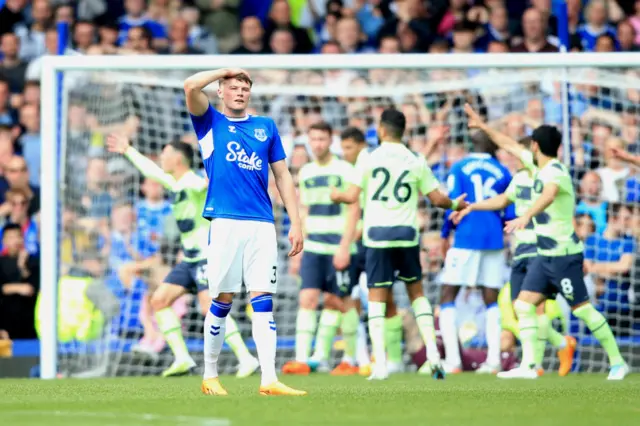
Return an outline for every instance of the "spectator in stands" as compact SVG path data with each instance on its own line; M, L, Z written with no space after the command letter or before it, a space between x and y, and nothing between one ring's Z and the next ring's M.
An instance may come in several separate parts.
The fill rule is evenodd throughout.
M601 234L606 227L607 213L607 202L602 199L602 184L600 176L594 171L587 171L584 175L580 182L578 194L579 194L579 201L576 208L576 214L589 214L595 223L595 229L597 233Z
M410 52L414 49L408 49L408 43L404 42L403 38L412 36L416 39L415 46L415 50L422 52L426 52L436 36L434 29L438 23L431 19L425 7L424 3L419 0L407 0L395 3L397 7L396 13L387 18L378 33L378 40L387 35L397 35L400 39L404 52Z
M8 225L18 225L22 231L24 248L29 254L36 255L39 253L39 235L38 226L33 216L29 215L29 200L27 192L19 189L10 189L6 194L6 200L5 204L8 204L9 210L7 214L0 218L0 222L3 222L4 228Z
M240 46L230 52L233 54L261 54L270 53L268 43L265 43L264 36L264 30L260 21L256 16L250 16L243 19L240 32L242 42Z
M164 54L202 54L205 53L196 48L191 46L189 39L189 23L184 19L180 18L176 18L170 23L169 38L169 46L159 50L159 53Z
M615 37L609 34L603 34L597 37L595 46L594 51L601 53L608 53L616 51L616 41Z
M371 53L373 49L365 45L366 38L365 37L361 30L360 25L356 19L352 17L343 17L337 22L336 31L336 40L344 53Z
M101 158L90 158L87 163L85 178L85 188L81 200L81 204L86 215L103 223L111 214L112 198L107 190L108 186L108 178L106 161Z
M272 53L277 54L289 54L294 53L296 45L293 35L289 29L279 28L271 33L271 38L269 42L270 49Z
M587 272L594 275L596 279L596 290L599 302L599 310L614 314L608 318L617 336L629 334L629 327L628 320L624 327L614 327L620 325L620 315L629 312L629 301L628 297L629 283L627 277L633 264L637 246L634 239L626 235L627 230L631 227L632 210L628 206L616 203L609 205L609 216L606 231L601 235L595 234L587 238L585 245L585 268Z
M17 190L26 194L29 202L28 207L28 215L35 215L39 213L40 209L40 188L29 184L29 171L26 163L23 157L13 155L4 168L5 177L9 185L9 190ZM6 196L5 201L0 208L0 210L4 216L10 211L10 206L7 202Z
M135 27L144 27L147 29L149 36L152 40L157 40L161 45L163 38L165 41L167 36L165 27L163 24L145 16L145 0L125 0L124 3L126 14L119 19L119 44L123 45L130 36L130 30ZM149 48L151 48L153 43L150 43Z
M558 48L550 43L547 39L546 33L547 29L542 13L538 10L534 8L530 8L523 14L522 21L522 26L524 38L522 42L512 47L511 51L517 53L558 52Z
M25 72L27 67L27 63L21 60L19 56L20 46L20 40L15 33L7 33L2 36L0 42L0 49L3 55L0 65L0 76L3 76L9 83L11 93L20 93L24 90L25 76Z
M640 51L640 47L636 41L636 30L629 20L625 20L627 21L622 21L618 24L616 33L618 42L619 42L620 51L627 52L636 52Z
M34 313L39 284L39 262L37 256L31 255L24 247L23 233L19 224L11 224L4 227L2 234L2 250L0 254L0 322L8 333L10 339L33 339L37 338L34 321Z
M9 184L5 176L6 172L6 168L9 162L14 155L14 147L13 140L11 136L11 129L0 125L0 205L1 207L5 200L5 193L9 188Z
M29 171L29 182L31 186L40 187L41 142L40 129L40 122L39 105L27 104L20 109L20 122L25 130L18 140L23 155L27 164Z
M615 28L608 24L607 9L607 5L604 0L590 0L585 9L586 23L580 26L577 30L577 35L581 38L582 46L584 51L591 51L595 50L598 37L605 34L610 36L615 42Z
M110 54L115 53L118 40L119 32L119 26L115 23L106 22L99 25L98 32L98 42L97 46L99 47L103 54Z
M200 25L200 11L195 7L184 7L179 16L188 23L188 37L190 45L194 48L202 51L208 54L218 54L218 44L216 39L213 34L208 31L204 26Z
M154 244L159 245L166 222L171 217L171 206L164 196L164 189L162 185L156 181L145 177L141 186L141 190L144 196L142 200L138 201L135 207L135 215L137 219L137 228L145 235L145 239Z
M635 40L635 44L640 45L640 2L636 1L635 0L634 9L634 15L629 18L629 23L634 27L636 36Z
M42 57L45 55L56 55L58 48L58 33L56 27L49 27L45 33L45 46L46 50L45 54L31 61L26 69L25 80L30 81L38 81L40 80L42 65ZM77 52L67 47L64 52L65 55L78 54Z
M218 43L218 47L220 51L225 53L230 51L239 45L240 41L239 34L239 21L238 14L241 0L194 0L193 3L200 9L202 16L201 16L203 25L210 33L214 35ZM270 40L268 36L265 40ZM296 33L296 41L298 39Z
M614 202L620 202L622 198L622 189L631 172L629 166L624 162L612 155L611 148L625 149L625 143L619 138L612 137L607 140L604 152L604 167L600 167L596 171L600 177L602 182L602 196L605 201Z
M85 21L78 21L75 25L73 29L73 37L74 49L81 53L86 54L89 48L95 43L96 33L96 29L95 25L91 22Z
M152 54L156 53L153 48L154 41L152 37L152 34L148 28L144 26L137 26L129 29L126 41L124 44L125 49L130 51L135 54ZM137 0L128 0L131 1L139 1ZM121 53L129 53L124 51Z
M596 226L594 221L591 215L587 213L577 213L575 219L575 228L576 234L581 241L585 242L587 238L593 235L596 231ZM606 226L606 220L605 222L605 228Z
M19 57L25 61L29 61L38 57L45 53L45 31L48 25L52 15L52 11L48 0L35 0L32 2L31 13L32 20L30 24L23 22L15 26L14 31L20 39L20 50Z
M71 29L75 23L75 13L73 5L65 2L62 2L55 7L54 12L54 24L57 24L63 22L68 24Z
M13 97L10 92L10 86L9 81L5 79L0 75L0 126L12 127L17 123L15 111L11 107L11 101Z
M273 33L279 29L285 29L290 31L296 43L294 53L310 53L313 49L313 45L309 36L307 30L297 27L291 23L290 7L287 0L274 0L271 7L269 18L265 27L264 40L266 44L270 43Z
M490 43L494 41L507 42L511 36L509 28L509 21L507 9L499 6L497 7L491 8L489 16L489 22L484 27L484 34L476 41L476 47L480 50L487 51Z
M378 50L378 53L387 54L394 54L401 53L400 48L400 43L398 37L393 35L389 35L381 38Z
M468 22L457 22L453 28L453 45L450 53L472 53L475 51L474 46L476 39L476 31L475 24Z
M81 260L81 253L87 253L93 251L98 247L99 239L95 229L91 229L91 222L87 221L80 217L70 208L65 208L62 215L62 233L60 247L60 259L61 265L67 271Z

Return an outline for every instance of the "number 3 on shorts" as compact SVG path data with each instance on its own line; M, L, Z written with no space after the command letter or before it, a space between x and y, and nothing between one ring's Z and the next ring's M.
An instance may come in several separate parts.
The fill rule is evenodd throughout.
M573 293L574 291L572 283L570 279L568 278L563 278L560 282L562 292L564 297L568 300L572 300L573 298Z
M273 266L272 269L273 274L271 279L270 282L271 284L275 284L277 280L277 267L275 266Z

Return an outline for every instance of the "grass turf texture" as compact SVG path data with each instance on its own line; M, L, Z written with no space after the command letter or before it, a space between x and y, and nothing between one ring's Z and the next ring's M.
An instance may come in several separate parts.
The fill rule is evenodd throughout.
M465 374L451 377L439 382L412 374L403 374L382 382L368 382L360 377L333 377L325 375L302 377L283 377L286 383L309 391L308 397L264 397L257 394L258 378L240 380L223 376L223 383L231 394L226 397L203 396L199 391L200 380L195 377L170 379L152 378L128 378L42 381L30 379L20 380L0 380L0 424L8 426L35 425L92 426L96 425L255 426L293 426L297 425L338 426L374 425L493 426L505 425L526 426L574 426L604 425L629 426L640 424L640 375L632 375L622 382L607 382L604 375L582 374L561 378L551 373L535 381L500 381L494 377Z

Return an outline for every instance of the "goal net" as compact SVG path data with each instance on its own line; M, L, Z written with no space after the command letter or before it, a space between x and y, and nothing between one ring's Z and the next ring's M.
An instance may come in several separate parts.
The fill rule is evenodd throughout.
M616 275L587 275L592 301L606 316L616 334L624 357L636 369L640 367L640 274L635 257L640 227L640 179L636 171L618 163L607 152L612 145L639 152L640 75L634 69L575 66L564 72L559 68L524 68L520 66L468 69L463 66L429 68L429 64L392 68L382 55L366 68L353 68L356 61L344 59L344 67L323 68L322 62L296 69L267 69L257 57L244 64L254 80L250 113L273 117L279 129L294 179L301 166L312 158L304 135L308 126L322 119L330 123L336 131L333 149L340 155L339 132L347 126L356 126L365 132L369 143L376 144L375 127L382 110L393 105L407 116L406 141L411 149L425 156L444 189L448 168L471 150L471 139L462 107L466 101L475 106L493 125L518 139L543 122L563 127L567 138L559 157L570 166L578 197L577 232L587 245L586 257L595 263L617 263ZM58 332L55 347L58 373L74 376L156 375L169 365L173 358L156 326L147 298L161 271L175 264L179 251L177 228L168 208L167 195L159 185L145 180L125 158L105 152L105 136L111 132L127 133L138 150L156 161L165 143L179 139L198 147L185 106L182 84L185 77L208 66L208 58L200 58L199 66L169 71L147 67L141 56L135 71L112 69L106 60L103 69L66 71L61 105L48 101L61 115L52 125L62 130L57 183L43 178L43 192L57 194L57 229L42 229L55 243L55 263L56 276L45 278L43 285L58 285ZM275 187L271 186L281 256L276 311L279 367L293 356L296 322L299 260L286 258L288 219ZM443 215L425 202L421 209L424 287L433 304L438 302L437 282L443 259L439 248ZM571 314L567 304L559 297L563 313L555 326L564 327L580 342L575 368L584 371L604 371L607 367L606 356L592 336ZM460 337L464 345L484 346L484 309L477 291L462 292L458 302ZM181 319L187 344L198 364L202 365L202 317L196 298L186 295L172 306ZM237 297L232 312L251 351L255 352L245 297ZM221 357L221 372L232 373L238 363L226 346ZM403 289L398 286L395 290L400 308L411 309ZM503 152L498 158L515 173L518 161ZM544 366L557 368L555 354L548 348ZM66 318L71 305L80 310L75 321ZM213 105L220 108L214 86L209 88ZM157 259L147 267L140 266L151 258Z

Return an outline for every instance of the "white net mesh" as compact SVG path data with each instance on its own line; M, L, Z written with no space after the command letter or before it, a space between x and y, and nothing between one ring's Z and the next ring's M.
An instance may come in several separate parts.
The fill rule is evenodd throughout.
M131 135L134 146L147 156L157 156L165 143L178 139L197 145L184 104L182 84L187 72L146 71L134 73L74 72L73 84L67 84L68 104L63 114L67 127L63 173L65 177L60 193L65 217L61 243L61 274L82 267L93 270L97 289L112 294L110 306L98 306L104 321L85 319L94 327L83 336L78 330L60 339L60 369L71 374L122 375L158 374L173 359L156 328L145 294L163 266L174 265L179 248L176 231L159 187L146 183L125 159L104 153L104 135L115 130ZM480 71L406 69L314 71L251 71L254 82L251 112L276 119L294 177L310 155L305 143L305 129L322 118L332 124L338 132L348 125L360 127L375 142L375 123L384 107L395 106L408 116L408 146L424 155L442 183L451 164L464 156L470 146L462 105L469 101L496 126L518 139L540 123L563 124L560 70L519 70L505 69ZM619 262L623 246L632 245L634 255L640 224L637 202L640 198L640 181L634 171L618 164L605 153L608 144L621 143L630 150L638 149L640 78L635 70L569 69L572 142L560 155L569 162L580 194L580 209L578 233L588 244L588 255L595 262ZM631 267L612 277L589 276L593 302L605 313L619 339L624 357L637 368L640 362L640 290L639 271ZM288 220L276 192L272 191L282 258L276 317L279 333L278 365L291 358L295 333L298 261L286 259ZM438 291L434 283L442 264L439 236L442 213L423 207L425 288L432 302L437 303ZM201 364L202 316L194 298L187 296L173 306L183 321L185 338L196 360ZM600 347L566 310L570 332L580 339L579 369L599 372L608 365ZM479 327L469 342L483 345L482 307L461 307L463 321L477 319ZM243 300L235 301L233 313L251 350L250 327ZM616 216L606 214L606 201L631 203ZM131 266L160 252L161 262L147 269ZM228 351L222 357L222 371L232 372L236 362ZM409 307L402 289L396 289L400 307ZM501 152L500 159L514 171L515 161ZM556 367L554 356L548 351L548 367ZM609 243L597 238L606 228Z

